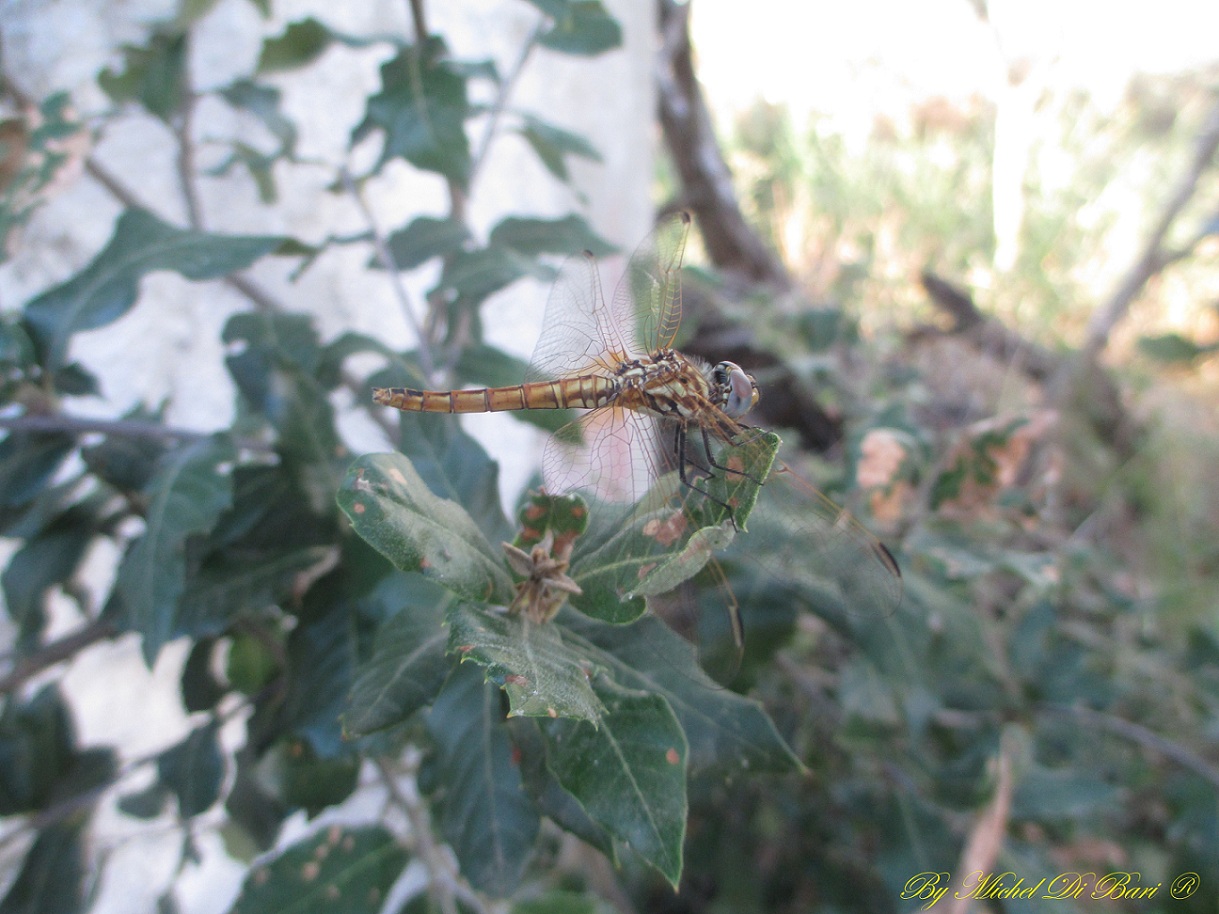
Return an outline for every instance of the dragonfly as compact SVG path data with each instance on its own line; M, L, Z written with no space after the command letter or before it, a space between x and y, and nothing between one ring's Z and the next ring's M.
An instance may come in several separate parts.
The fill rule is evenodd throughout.
M522 385L438 391L396 387L373 389L375 403L405 411L459 414L536 409L579 409L588 411L552 435L543 452L543 477L549 492L584 491L604 503L636 506L616 521L634 534L615 536L612 529L595 548L613 551L617 560L601 564L633 571L613 582L613 596L662 593L664 583L636 587L664 555L690 548L699 530L745 527L737 512L740 493L765 494L753 514L773 531L761 551L768 576L800 574L828 584L848 613L889 615L902 600L901 569L887 548L854 518L784 464L749 460L765 436L743 420L761 399L757 380L734 362L706 363L674 349L682 315L681 269L692 218L681 211L661 223L631 257L613 298L606 300L592 254L569 259L559 271L544 313L543 329ZM732 640L739 656L745 637L736 599L726 599ZM706 553L723 540L707 537ZM708 554L693 559L717 567Z

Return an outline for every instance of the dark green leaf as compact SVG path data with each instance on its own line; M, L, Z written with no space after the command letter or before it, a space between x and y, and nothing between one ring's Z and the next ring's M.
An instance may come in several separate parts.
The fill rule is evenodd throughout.
M451 416L404 412L400 417L399 448L434 495L459 503L491 541L501 541L511 536L511 529L503 513L498 487L498 466L486 453L478 442L465 433L460 423L454 422Z
M748 772L784 772L801 769L801 764L778 733L760 704L719 686L701 670L691 645L654 617L647 617L627 626L605 625L568 613L559 617L569 638L581 643L619 685L662 696L678 717L689 745L690 772L702 775L714 773L730 777Z
M571 155L598 162L602 161L600 154L583 136L563 129L536 118L526 115L520 133L533 149L549 172L560 181L567 182L569 178L566 157Z
M273 236L226 236L174 228L145 211L136 209L125 212L119 219L108 245L77 276L31 300L25 307L26 324L45 355L46 363L54 372L64 365L73 333L102 327L122 317L136 302L139 282L145 275L160 270L172 270L195 281L219 278L244 268L275 249L284 239Z
M570 255L586 250L594 256L601 257L614 252L616 248L609 242L597 235L585 219L575 214L557 219L546 219L506 217L491 230L490 245L509 249L527 257L535 257L542 254Z
M45 686L29 702L7 701L0 719L0 815L5 816L37 810L52 802L58 783L69 773L76 761L74 728L67 707L55 686Z
M259 552L248 556L210 559L186 579L176 616L173 636L215 636L225 632L237 619L256 616L274 605L286 602L292 598L297 581L311 569L318 567L332 554L332 547L318 546L272 553Z
M119 809L125 814L134 818L147 820L155 818L161 814L170 795L166 787L159 781L154 781L146 789L136 792L122 795L118 802Z
M607 902L593 895L571 891L551 890L544 895L518 901L512 907L511 914L613 914L614 908Z
M621 26L609 14L599 0L527 0L553 20L552 27L541 36L540 43L551 50L574 55L592 56L620 46L622 42Z
M460 604L451 608L448 614L450 651L485 668L487 678L505 690L509 700L510 716L569 717L597 723L604 711L589 682L593 661L588 654L565 644L557 625L532 623L522 615L511 616L489 612L467 604Z
M471 113L467 98L465 77L449 62L447 48L439 37L430 37L423 44L405 47L381 68L382 90L369 98L365 120L354 130L353 141L358 142L374 130L384 131L385 137L380 166L396 157L404 158L420 169L437 172L464 188L468 179L471 165L469 144L463 124Z
M456 252L446 263L440 282L440 287L449 291L469 305L477 304L535 270L534 261L508 249L497 246L473 250Z
M84 892L85 854L81 833L84 821L72 819L43 829L27 854L16 879L0 904L0 914L42 914L46 912L69 914L86 910Z
M307 65L321 56L333 39L331 31L323 24L310 16L300 21L289 23L283 34L264 41L255 72L264 74L299 68Z
M54 433L17 432L9 432L0 445L0 503L8 508L23 505L35 498L58 470L63 460L74 449L75 439L70 435Z
M687 742L678 720L663 697L624 691L598 679L595 684L607 711L598 726L582 721L557 720L542 724L548 743L548 764L565 789L578 799L594 820L659 871L676 887L680 879L687 810L686 779Z
M256 867L249 874L230 914L283 914L287 912L330 911L345 914L379 914L389 889L397 879L408 861L408 855L389 832L380 827L345 830L336 826L325 830L289 848L268 864Z
M237 453L229 438L217 435L193 443L164 456L146 492L149 500L144 533L125 556L119 568L116 586L126 607L128 624L142 635L144 655L150 665L177 628L178 607L186 582L186 543L193 536L206 534L231 502L232 491L231 464Z
M248 746L235 755L237 770L225 801L225 809L236 828L231 831L237 833L230 840L248 837L254 845L254 851L264 851L272 847L279 833L281 823L293 810L271 793L265 785L261 772L256 770L252 749ZM248 858L252 856L246 842L241 842L241 852L233 853L236 858Z
M293 742L286 749L278 769L280 794L285 803L304 809L310 819L329 807L340 803L352 794L357 786L360 767L360 757L353 754L324 759L317 756L307 743Z
M421 579L418 586L431 593L432 599L405 606L383 623L378 630L373 656L361 666L342 718L344 733L350 737L360 736L401 722L434 699L453 665L446 656L447 634L443 628L444 606L448 598L433 585Z
M188 43L186 34L182 32L159 32L153 34L143 46L128 45L123 47L124 64L122 70L117 71L107 68L98 76L98 84L117 103L137 102L155 116L168 124L180 111L183 103Z
M456 503L435 497L406 457L398 454L362 456L353 463L338 494L338 503L351 522L354 530L402 571L419 571L464 598L478 602L490 600L504 605L512 600L513 584L502 560L470 517Z
M180 680L180 686L184 707L189 713L211 710L227 692L224 686L218 681L211 668L216 641L210 638L202 638L195 642L187 658Z
M309 508L316 514L324 514L329 509L339 464L346 452L336 429L334 411L327 394L339 379L320 375L323 354L311 318L302 314L237 314L227 322L223 335L224 342L244 347L226 357L226 364L246 402L278 432L277 446L305 495Z
M507 897L517 887L538 832L540 817L522 788L519 768L515 763L502 712L498 690L485 684L479 668L463 665L455 671L428 715L427 723L437 747L436 771L442 790L440 829L460 861L462 873L477 889L499 897Z
M157 764L159 780L177 797L179 814L183 818L189 818L204 812L217 801L224 774L224 761L218 740L218 724L212 722L195 729L181 742L165 751L159 756Z
M87 506L76 506L24 544L12 557L0 578L9 617L16 623L23 646L35 641L45 622L44 601L49 589L68 581L75 573L87 549L98 532L95 527L96 519Z
M469 231L460 221L422 216L415 219L407 226L392 233L386 241L394 264L398 269L404 271L412 269L435 257L448 257L461 251L470 239ZM371 265L378 268L379 263L374 260Z
M351 750L343 741L339 720L348 693L354 683L356 655L356 624L360 609L358 600L351 592L351 584L341 567L311 589L302 608L298 624L288 639L288 691L273 727L275 732L302 737L320 758L330 759L345 755Z
M111 434L98 444L82 449L81 455L91 472L121 491L131 493L139 492L146 486L156 468L157 462L170 447L169 440L133 435ZM122 417L124 421L163 425L163 416L138 405Z

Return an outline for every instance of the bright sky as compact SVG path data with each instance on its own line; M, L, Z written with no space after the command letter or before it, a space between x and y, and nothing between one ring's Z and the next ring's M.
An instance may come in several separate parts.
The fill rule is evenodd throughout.
M967 0L753 0L747 5L731 0L694 0L693 31L698 54L698 72L715 107L738 111L760 97L772 102L786 102L793 111L816 110L847 120L853 115L869 120L875 111L906 111L909 100L935 95L962 98L974 93L993 98L1002 81L1006 59L1029 56L1039 61L1055 59L1055 83L1089 87L1102 103L1107 96L1116 100L1132 70L1168 72L1219 59L1219 3L1214 0L989 0L991 24L980 22Z

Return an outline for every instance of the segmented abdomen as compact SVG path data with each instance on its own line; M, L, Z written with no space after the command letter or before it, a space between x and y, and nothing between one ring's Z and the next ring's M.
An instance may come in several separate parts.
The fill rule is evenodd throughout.
M472 413L529 409L592 408L604 405L617 396L618 384L613 379L591 375L550 381L534 382L508 387L439 391L430 391L405 388L374 388L373 398L376 403L407 411L450 413Z

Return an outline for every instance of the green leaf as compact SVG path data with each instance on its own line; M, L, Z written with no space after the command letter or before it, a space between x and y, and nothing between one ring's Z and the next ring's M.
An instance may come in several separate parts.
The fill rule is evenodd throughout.
M238 350L225 358L227 366L246 402L277 431L277 448L303 490L312 512L321 515L328 511L341 460L347 452L337 432L335 414L327 394L339 379L322 375L323 355L312 320L307 314L237 314L225 325L223 340Z
M395 266L402 271L414 269L434 257L449 257L461 251L470 240L470 234L465 225L456 220L421 216L414 219L409 225L392 233L386 242ZM378 269L380 264L375 259L369 264Z
M733 776L746 773L801 771L802 764L776 730L772 721L760 704L716 684L700 667L692 646L655 617L647 617L627 626L606 625L568 612L559 617L569 640L584 647L614 681L623 686L662 696L678 717L689 746L689 763L691 774Z
M170 442L151 437L111 434L94 446L82 448L81 455L90 471L101 479L123 492L137 493L146 486L156 468L157 461L170 449ZM139 405L123 415L122 420L153 425L164 425L164 416Z
M537 268L533 260L506 248L492 246L473 250L465 250L455 253L445 264L438 288L447 290L470 306L476 305L525 276L534 272Z
M445 605L449 598L434 585L420 579L419 586L428 596L403 607L378 627L373 656L359 668L342 720L344 734L348 737L357 737L400 723L434 699L453 665L446 655L448 636L443 627Z
M421 44L405 47L381 68L382 90L368 99L365 119L353 132L353 142L359 142L374 130L384 131L385 141L378 168L394 158L404 158L420 169L440 173L463 189L467 184L471 166L469 143L464 130L464 122L471 112L467 97L465 76L448 59L448 51L442 39L432 36Z
M124 794L119 798L118 807L124 814L137 819L148 820L156 818L163 812L170 793L160 781L154 781L146 788L136 792Z
M598 727L583 721L558 720L542 723L547 740L547 763L565 789L577 798L595 821L658 870L676 887L680 879L687 810L686 777L687 742L678 720L663 697L624 691L598 678L594 684L607 710Z
M401 570L421 572L466 600L507 604L513 597L513 583L501 558L469 516L456 503L434 496L407 458L398 454L364 455L351 465L338 495L338 502L356 532Z
M576 214L556 219L547 219L508 217L502 220L492 229L489 240L491 245L509 249L527 257L535 257L541 254L557 254L566 256L581 251L588 251L598 258L614 252L617 248L596 233L583 218Z
M8 615L17 626L23 649L36 640L45 622L44 601L50 589L71 579L98 531L96 512L102 506L95 501L92 505L74 506L33 537L29 538L12 557L0 577Z
M206 811L217 801L224 774L224 761L218 740L218 723L211 722L194 730L181 742L161 753L157 760L158 778L174 795L178 802L179 815L183 818L190 818Z
M184 708L188 713L212 710L228 691L212 671L212 663L217 641L211 638L201 638L195 642L189 653L180 678L180 689Z
M389 889L398 878L409 859L407 853L386 829L379 827L349 829L333 826L290 847L270 863L253 868L247 877L231 914L284 914L288 912L329 911L347 914L379 914Z
M0 914L38 914L43 911L64 914L87 910L84 889L85 865L85 851L81 833L84 824L83 820L74 818L42 829L26 856L15 880L0 904Z
M512 907L511 914L612 914L617 910L607 902L593 895L571 891L551 890L543 895L518 901Z
M464 876L479 890L504 898L516 889L538 833L539 816L523 789L502 712L498 690L485 685L478 669L462 665L455 671L428 715L427 724L436 744L437 757L434 772L442 789L440 829L457 856Z
M510 526L503 512L498 485L498 466L475 439L466 434L460 423L453 421L453 416L403 412L400 418L398 449L412 462L412 466L435 495L459 503L469 514L488 539L494 542L504 540L512 536Z
M575 718L597 723L604 710L589 681L593 666L589 656L565 644L558 626L532 623L522 615L513 616L485 611L468 604L458 604L448 611L450 651L485 668L487 678L503 689L509 698L510 716Z
M187 636L194 638L219 635L227 630L235 620L256 616L271 606L284 603L292 597L295 585L302 574L324 562L333 551L333 547L315 546L278 552L209 559L195 572L188 575L178 607L172 637Z
M207 533L231 502L232 491L231 464L236 458L236 449L227 437L218 435L192 443L166 455L145 492L149 499L144 533L128 552L119 567L116 588L126 608L128 625L142 635L144 656L150 667L161 649L177 628L179 603L185 588L187 567L186 548L190 537Z
M1036 766L1027 771L1015 790L1012 803L1012 815L1018 819L1071 822L1087 816L1099 810L1110 810L1114 807L1119 790L1117 786L1105 781L1100 773L1094 770L1066 769L1059 770Z
M357 787L361 760L357 754L342 755L331 758L320 758L307 743L293 741L281 752L278 773L279 793L284 802L304 810L310 818L347 799Z
M330 29L312 16L299 21L290 23L282 34L264 41L255 72L266 74L299 68L307 65L320 57L334 39Z
M98 84L116 103L136 102L165 123L169 123L180 111L183 105L188 45L187 35L183 32L167 32L155 32L143 46L124 45L123 50L123 70L117 71L107 67L98 77Z
M1163 335L1148 337L1140 337L1137 342L1139 351L1144 355L1157 361L1170 364L1191 362L1200 357L1219 351L1219 344L1201 345L1179 334L1172 333Z
M66 705L56 687L47 685L27 702L8 700L0 717L0 817L41 809L53 800L58 783L67 776L76 761L74 728Z
M121 216L106 247L75 277L35 298L25 306L26 325L42 351L52 372L64 367L72 334L102 327L122 317L136 302L139 282L149 273L168 269L196 281L219 278L244 268L277 248L284 239L274 236L227 236L174 228L143 210L130 209Z
M609 14L599 0L527 0L554 21L552 27L542 35L540 42L544 47L563 53L585 56L593 56L620 46L622 42L621 26Z
M15 507L28 503L39 494L58 470L63 461L74 449L75 441L73 435L14 431L9 433L0 444L0 506Z
M319 757L330 759L348 754L351 748L344 743L339 722L346 696L354 681L357 643L357 624L362 608L359 598L352 592L355 584L342 565L310 590L301 609L297 625L288 638L287 693L271 727L275 732L294 735L306 740Z
M232 105L256 116L279 142L279 149L272 159L282 156L293 156L298 135L295 122L280 111L282 94L279 89L269 86L261 85L250 80L242 79L234 82L220 92L221 96Z
M524 123L519 132L532 148L547 169L555 178L566 183L570 177L566 160L566 156L575 156L597 162L603 161L601 155L584 137L528 115L523 118Z

